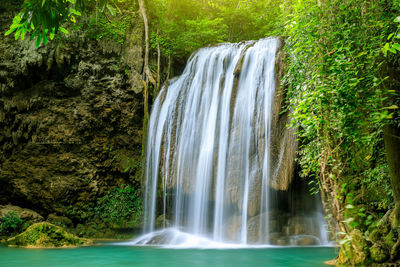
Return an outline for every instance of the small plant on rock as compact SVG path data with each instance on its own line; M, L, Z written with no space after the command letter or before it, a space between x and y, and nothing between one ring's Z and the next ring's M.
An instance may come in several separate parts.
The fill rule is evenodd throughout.
M22 227L23 221L15 212L10 212L0 219L0 235L11 235L16 232Z

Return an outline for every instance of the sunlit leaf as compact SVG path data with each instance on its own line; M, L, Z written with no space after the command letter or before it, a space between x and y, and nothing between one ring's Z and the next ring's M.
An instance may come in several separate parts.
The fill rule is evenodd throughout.
M61 27L59 27L60 32L64 33L65 34L69 34L69 33L65 28Z

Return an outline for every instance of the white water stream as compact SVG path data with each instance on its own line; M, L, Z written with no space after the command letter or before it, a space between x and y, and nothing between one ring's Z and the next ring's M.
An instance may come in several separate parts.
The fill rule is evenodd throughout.
M132 242L135 244L152 244L188 247L211 247L242 246L251 244L266 245L271 244L270 217L270 138L271 116L275 90L275 61L280 42L278 38L269 38L258 41L253 41L236 44L223 44L213 47L203 48L192 55L182 75L171 81L168 88L164 87L154 103L149 124L146 167L145 234ZM316 220L311 220L316 230L310 234L320 244L327 244L327 239L321 214L317 211L312 211ZM156 231L157 224L161 230Z

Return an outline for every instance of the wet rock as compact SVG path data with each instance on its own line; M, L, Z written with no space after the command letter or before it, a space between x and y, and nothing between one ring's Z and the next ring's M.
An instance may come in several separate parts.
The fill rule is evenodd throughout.
M163 215L159 215L156 219L155 222L155 226L157 229L171 227L172 225L169 220L165 217L165 215L161 214Z
M80 238L71 234L67 232L62 228L46 222L37 223L28 227L26 231L12 238L8 239L8 246L14 246L32 248L43 248L62 247L66 247L88 245L93 243L91 240Z
M290 127L286 127L286 125L290 124L290 117L289 115L290 111L286 111L285 113L281 114L285 97L285 93L284 88L280 84L284 71L284 63L283 59L284 55L284 51L280 48L275 62L276 78L276 88L272 111L273 116L271 119L271 138L270 142L271 166L270 165L271 173L270 186L276 190L287 190L293 180L295 172L295 160L298 146L295 135L296 129ZM285 44L281 39L281 47Z
M299 235L310 234L317 235L316 230L316 225L314 221L314 218L306 215L302 216L298 215L290 218L287 226L285 232L288 235Z
M268 213L259 214L259 215L248 218L247 227L248 241L251 243L265 242L267 235L267 230L269 235L269 239L278 239L278 232L281 237L282 233L280 233L283 223L286 218L286 214L282 212L279 212L275 210ZM268 229L265 227L260 227L260 223L265 224L268 220Z
M242 217L237 215L234 215L229 218L228 222L224 225L225 233L229 241L234 242L239 240L240 236L241 229L242 225ZM248 239L250 239L249 236Z
M277 245L278 241L278 240L282 235L283 237L283 233L279 232L273 232L269 234L269 240L270 244Z
M290 239L290 241L291 245L302 246L307 246L318 245L320 244L320 240L316 237L311 235L301 235L297 236L292 236Z
M261 199L262 191L261 193L262 187L262 174L261 170L258 170L254 175L253 179L250 179L249 193L248 210L248 216L252 217L260 213Z
M260 222L260 218L261 216L265 218L266 217L265 214L260 215L256 216L250 218L247 223L247 238L250 243L256 243L260 242L263 236L266 236L266 232L259 229Z
M285 246L290 245L290 241L289 237L285 236L282 236L278 238L276 243L275 245L281 246Z

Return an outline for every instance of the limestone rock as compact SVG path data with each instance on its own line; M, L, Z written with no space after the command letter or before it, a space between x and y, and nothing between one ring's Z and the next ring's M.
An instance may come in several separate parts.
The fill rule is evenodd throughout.
M281 113L285 97L285 92L280 82L283 76L284 68L283 53L285 52L280 48L275 64L276 72L276 86L275 97L272 109L273 116L271 119L271 138L270 142L271 173L270 186L276 190L287 190L294 177L295 171L295 160L298 146L295 135L296 129L290 127L286 127L286 125L290 124L289 112ZM281 46L285 45L284 44L283 40L281 40Z
M114 44L106 41L99 42L81 36L77 32L69 34L69 42L60 42L54 40L39 48L28 38L16 41L13 35L3 36L0 46L0 204L15 203L22 206L27 205L43 215L53 214L66 215L73 220L82 221L89 217L77 211L87 210L88 203L94 202L112 188L124 184L139 184L141 172L141 159L143 104L141 90L142 42L140 37L134 41L128 40L129 47L126 51ZM9 1L4 1L0 6L0 30L4 33L12 22L13 14L7 6ZM143 23L132 23L130 38L141 35ZM140 20L139 16L132 16L132 20ZM131 166L125 164L127 157ZM129 166L129 173L125 171Z

